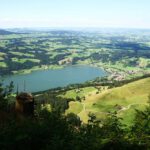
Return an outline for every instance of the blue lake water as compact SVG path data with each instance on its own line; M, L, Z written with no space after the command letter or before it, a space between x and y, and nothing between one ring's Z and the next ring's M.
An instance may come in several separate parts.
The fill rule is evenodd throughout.
M78 83L82 83L86 81L91 80L97 77L101 77L106 75L107 73L103 70L98 68L85 65L81 65L77 66L69 66L61 69L53 70L42 70L33 72L29 74L25 74L21 75L19 74L7 76L3 77L4 81L3 80L4 85L9 85L10 82L13 81L15 86L15 91L18 84L19 91L24 91L24 86L25 88L25 90L29 92L35 92L47 90L52 88L61 87L71 84Z

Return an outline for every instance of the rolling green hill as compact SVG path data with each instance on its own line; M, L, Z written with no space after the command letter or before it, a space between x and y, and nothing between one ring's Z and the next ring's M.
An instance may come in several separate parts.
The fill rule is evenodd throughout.
M101 119L103 118L109 113L116 111L118 115L119 116L123 118L123 122L128 125L131 125L131 122L134 118L135 113L135 109L141 109L143 110L147 105L148 97L150 94L150 78L146 78L146 79L139 80L125 85L124 86L111 89L107 89L98 94L94 91L89 95L85 97L87 98L79 103L80 102L70 102L69 107L69 108L66 112L66 113L70 113L71 112L75 113L80 117L83 122L87 122L88 118L88 114L91 113L96 114L97 118ZM77 111L73 110L75 109L79 110Z

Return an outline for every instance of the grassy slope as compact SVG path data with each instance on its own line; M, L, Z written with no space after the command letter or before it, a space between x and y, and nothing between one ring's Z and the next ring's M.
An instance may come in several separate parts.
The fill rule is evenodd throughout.
M123 122L129 125L130 125L132 120L134 119L135 109L144 109L147 104L148 98L149 93L150 95L150 78L146 78L148 79L144 79L130 83L121 87L111 89L103 91L102 93L98 94L93 93L91 96L86 97L86 100L81 102L82 106L83 106L82 111L78 112L77 110L77 113L84 122L87 122L88 117L87 116L89 112L95 113L98 118L102 118L108 113L113 111L117 111L119 116L123 117ZM75 109L74 111L75 106L71 106L68 111L71 112L75 112ZM76 105L76 103L75 103L71 105ZM81 109L81 104L80 107ZM120 108L117 107L119 106Z
M68 113L73 113L77 114L81 112L83 108L82 104L79 102L73 102L73 101L69 103L69 107L72 109L69 109L65 112Z
M78 95L81 99L84 95L85 96L90 93L97 90L95 89L97 88L91 87L84 87L86 88L81 88L78 90L74 89L76 90L70 90L65 93L65 95L60 95L61 97L70 98L76 99L76 98Z

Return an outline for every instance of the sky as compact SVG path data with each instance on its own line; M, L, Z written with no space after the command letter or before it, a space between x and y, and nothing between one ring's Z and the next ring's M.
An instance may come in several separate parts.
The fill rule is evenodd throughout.
M150 0L0 0L0 28L29 27L97 27L110 27L131 28L150 28Z

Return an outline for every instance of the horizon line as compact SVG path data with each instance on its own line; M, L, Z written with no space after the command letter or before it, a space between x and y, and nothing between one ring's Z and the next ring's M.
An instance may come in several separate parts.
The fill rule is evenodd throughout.
M73 27L69 26L71 27L67 26L55 26L57 27L51 26L44 26L46 27L43 26L39 27L41 26L37 27L39 26L34 26L28 27L30 26L19 27L15 26L17 27L13 26L15 27L0 27L0 29L64 29L62 28L67 29L67 28L70 29L150 29L150 27L95 27L97 26L93 27L92 26L86 27L87 26L75 27L76 26Z

